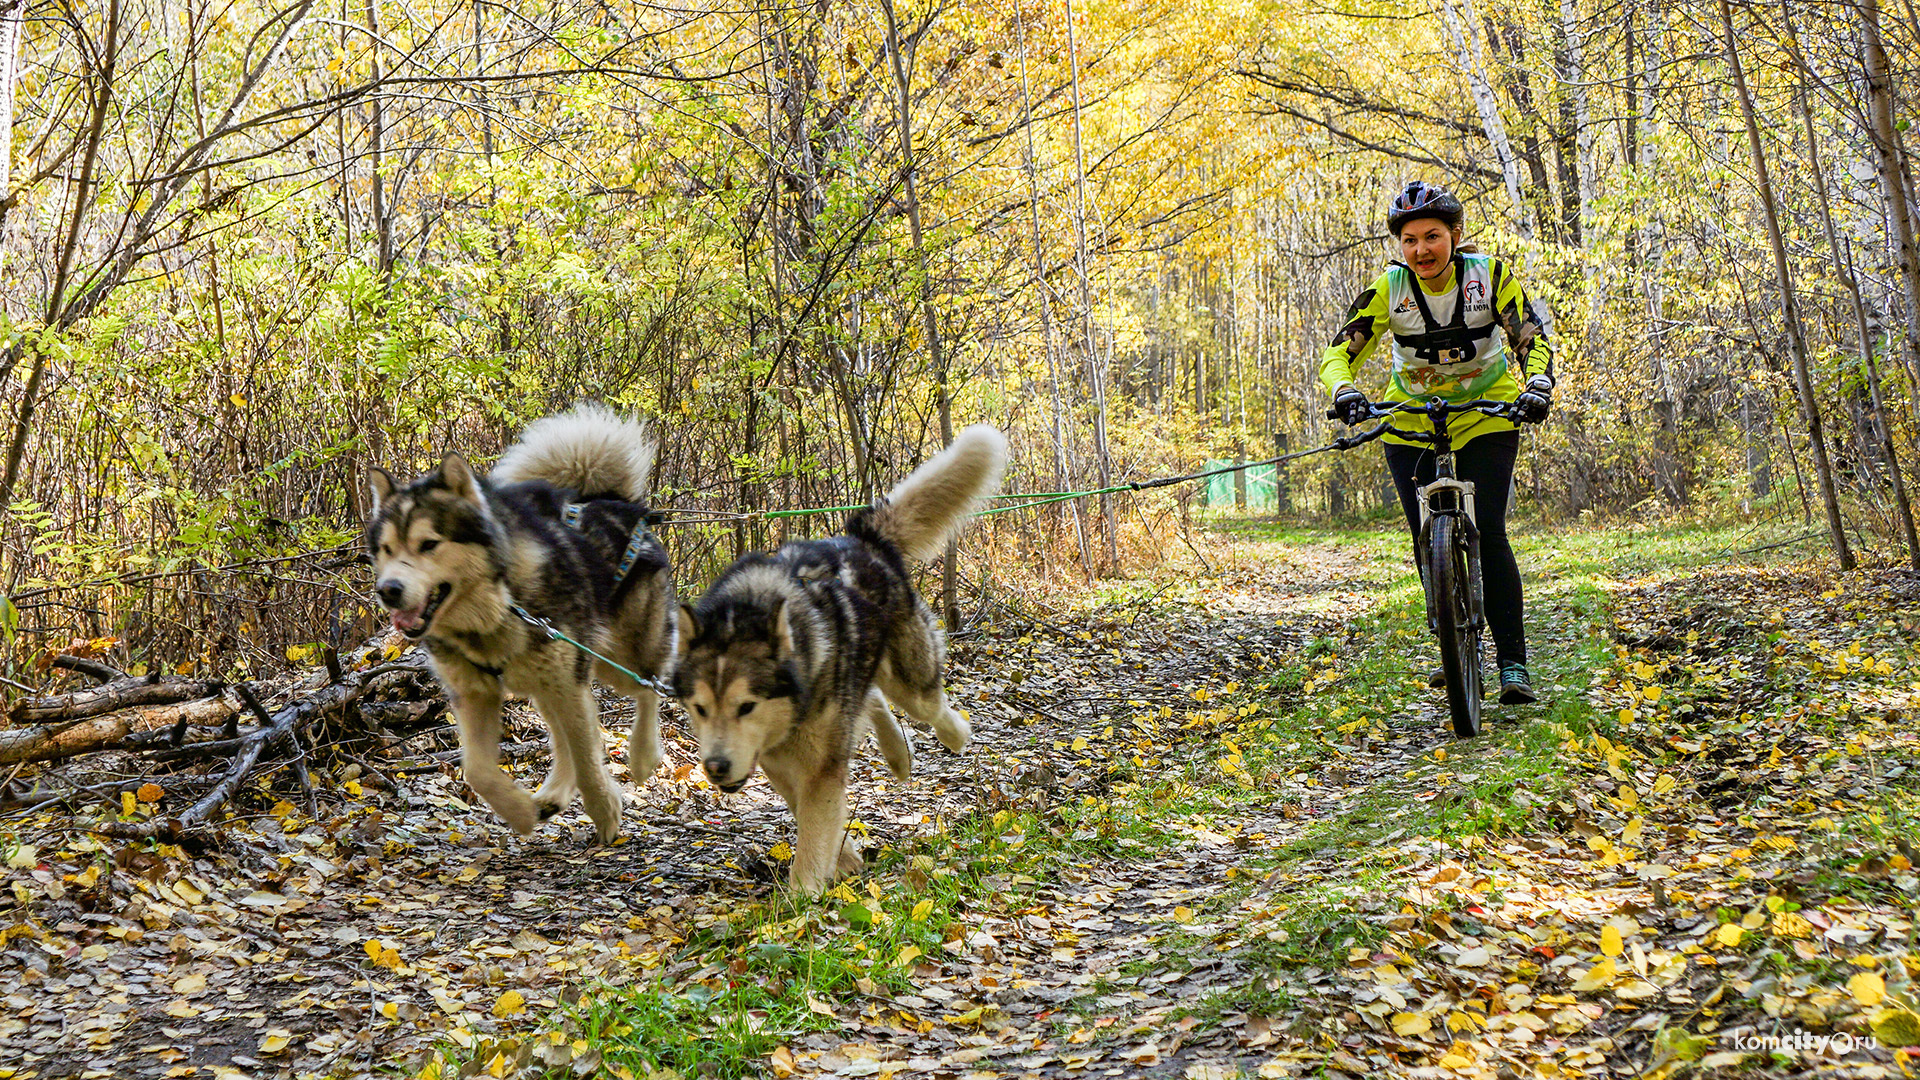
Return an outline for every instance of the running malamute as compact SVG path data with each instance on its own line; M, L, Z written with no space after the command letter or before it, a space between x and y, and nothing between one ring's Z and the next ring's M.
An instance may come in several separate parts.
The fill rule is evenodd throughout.
M943 688L944 639L928 607L912 587L906 559L931 560L984 498L996 491L1006 462L1006 440L992 427L975 425L880 500L849 518L842 534L825 540L789 542L773 552L747 555L728 569L695 604L681 605L675 693L690 717L707 777L723 791L738 791L759 766L796 817L797 837L790 884L798 893L819 894L838 873L855 873L862 864L858 850L845 834L847 766L860 737L870 725L893 774L904 780L912 768L912 746L888 710L888 700L933 729L944 745L958 753L972 737L968 722L949 706Z
M667 555L650 528L645 498L656 446L647 428L596 405L535 421L483 480L460 454L448 454L438 469L403 489L382 469L368 471L375 507L365 532L378 596L401 635L425 643L458 723L466 782L521 836L581 795L602 843L617 837L623 800L608 771L590 680L595 677L636 701L628 756L635 783L644 782L661 760L657 692L532 626L520 613L539 619L649 679L664 678L674 657L675 595ZM502 700L507 691L530 697L549 728L553 762L545 782L531 796L498 768Z

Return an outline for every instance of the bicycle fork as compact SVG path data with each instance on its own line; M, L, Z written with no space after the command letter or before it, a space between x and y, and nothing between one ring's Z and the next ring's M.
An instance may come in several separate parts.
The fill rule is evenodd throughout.
M1476 631L1484 629L1484 602L1482 576L1478 571L1480 564L1480 542L1474 498L1475 483L1451 478L1440 478L1418 490L1420 525L1416 545L1416 564L1422 580L1429 631L1438 632L1438 614L1429 559L1432 524L1434 517L1441 515L1452 517L1462 524L1467 546L1467 574L1470 584L1469 626ZM1435 495L1452 497L1442 499L1439 509L1433 506Z

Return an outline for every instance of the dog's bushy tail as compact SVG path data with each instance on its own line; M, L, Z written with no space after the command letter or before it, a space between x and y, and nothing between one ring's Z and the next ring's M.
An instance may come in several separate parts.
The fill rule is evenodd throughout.
M962 430L945 450L923 464L875 504L867 517L871 527L898 546L908 557L925 562L937 557L981 501L997 492L1007 460L1007 442L999 430L987 425L975 425Z
M568 412L535 420L499 460L491 474L493 482L502 484L537 480L575 490L585 497L614 497L635 502L644 501L649 488L657 445L646 422L625 417L602 405L583 402Z

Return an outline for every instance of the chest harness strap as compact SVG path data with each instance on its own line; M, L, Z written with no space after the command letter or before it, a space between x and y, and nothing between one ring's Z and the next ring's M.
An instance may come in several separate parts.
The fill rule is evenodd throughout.
M1465 322L1466 311L1464 258L1458 252L1452 258L1455 281L1455 300L1451 322L1443 325L1434 317L1418 275L1407 264L1396 262L1392 264L1407 272L1413 297L1427 331L1419 334L1395 334L1395 339L1422 360L1437 363L1456 363L1471 359L1478 354L1479 342L1491 335L1498 326L1493 318L1481 327L1468 327Z

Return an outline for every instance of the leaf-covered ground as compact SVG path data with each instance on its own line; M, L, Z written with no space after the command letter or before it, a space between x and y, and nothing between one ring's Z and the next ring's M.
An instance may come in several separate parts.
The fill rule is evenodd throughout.
M895 784L871 754L857 765L853 803L871 867L820 902L797 905L769 885L786 852L791 820L761 780L731 798L702 784L683 738L662 773L636 791L621 844L601 849L578 812L515 839L443 768L334 769L313 808L277 778L242 801L219 849L198 852L102 839L88 825L151 814L132 775L96 810L0 821L0 1077L391 1075L1040 1077L1421 1076L1914 1075L1916 999L1914 825L1920 810L1920 580L1893 569L1835 575L1777 552L1763 563L1730 553L1740 535L1622 529L1531 537L1524 546L1533 644L1548 696L1464 744L1448 736L1400 538L1388 532L1303 533L1245 526L1205 538L1206 568L1173 566L1159 580L1111 584L1069 608L1009 615L955 644L952 684L980 739L960 757L921 735L916 779ZM545 763L536 752L513 766L531 784Z

